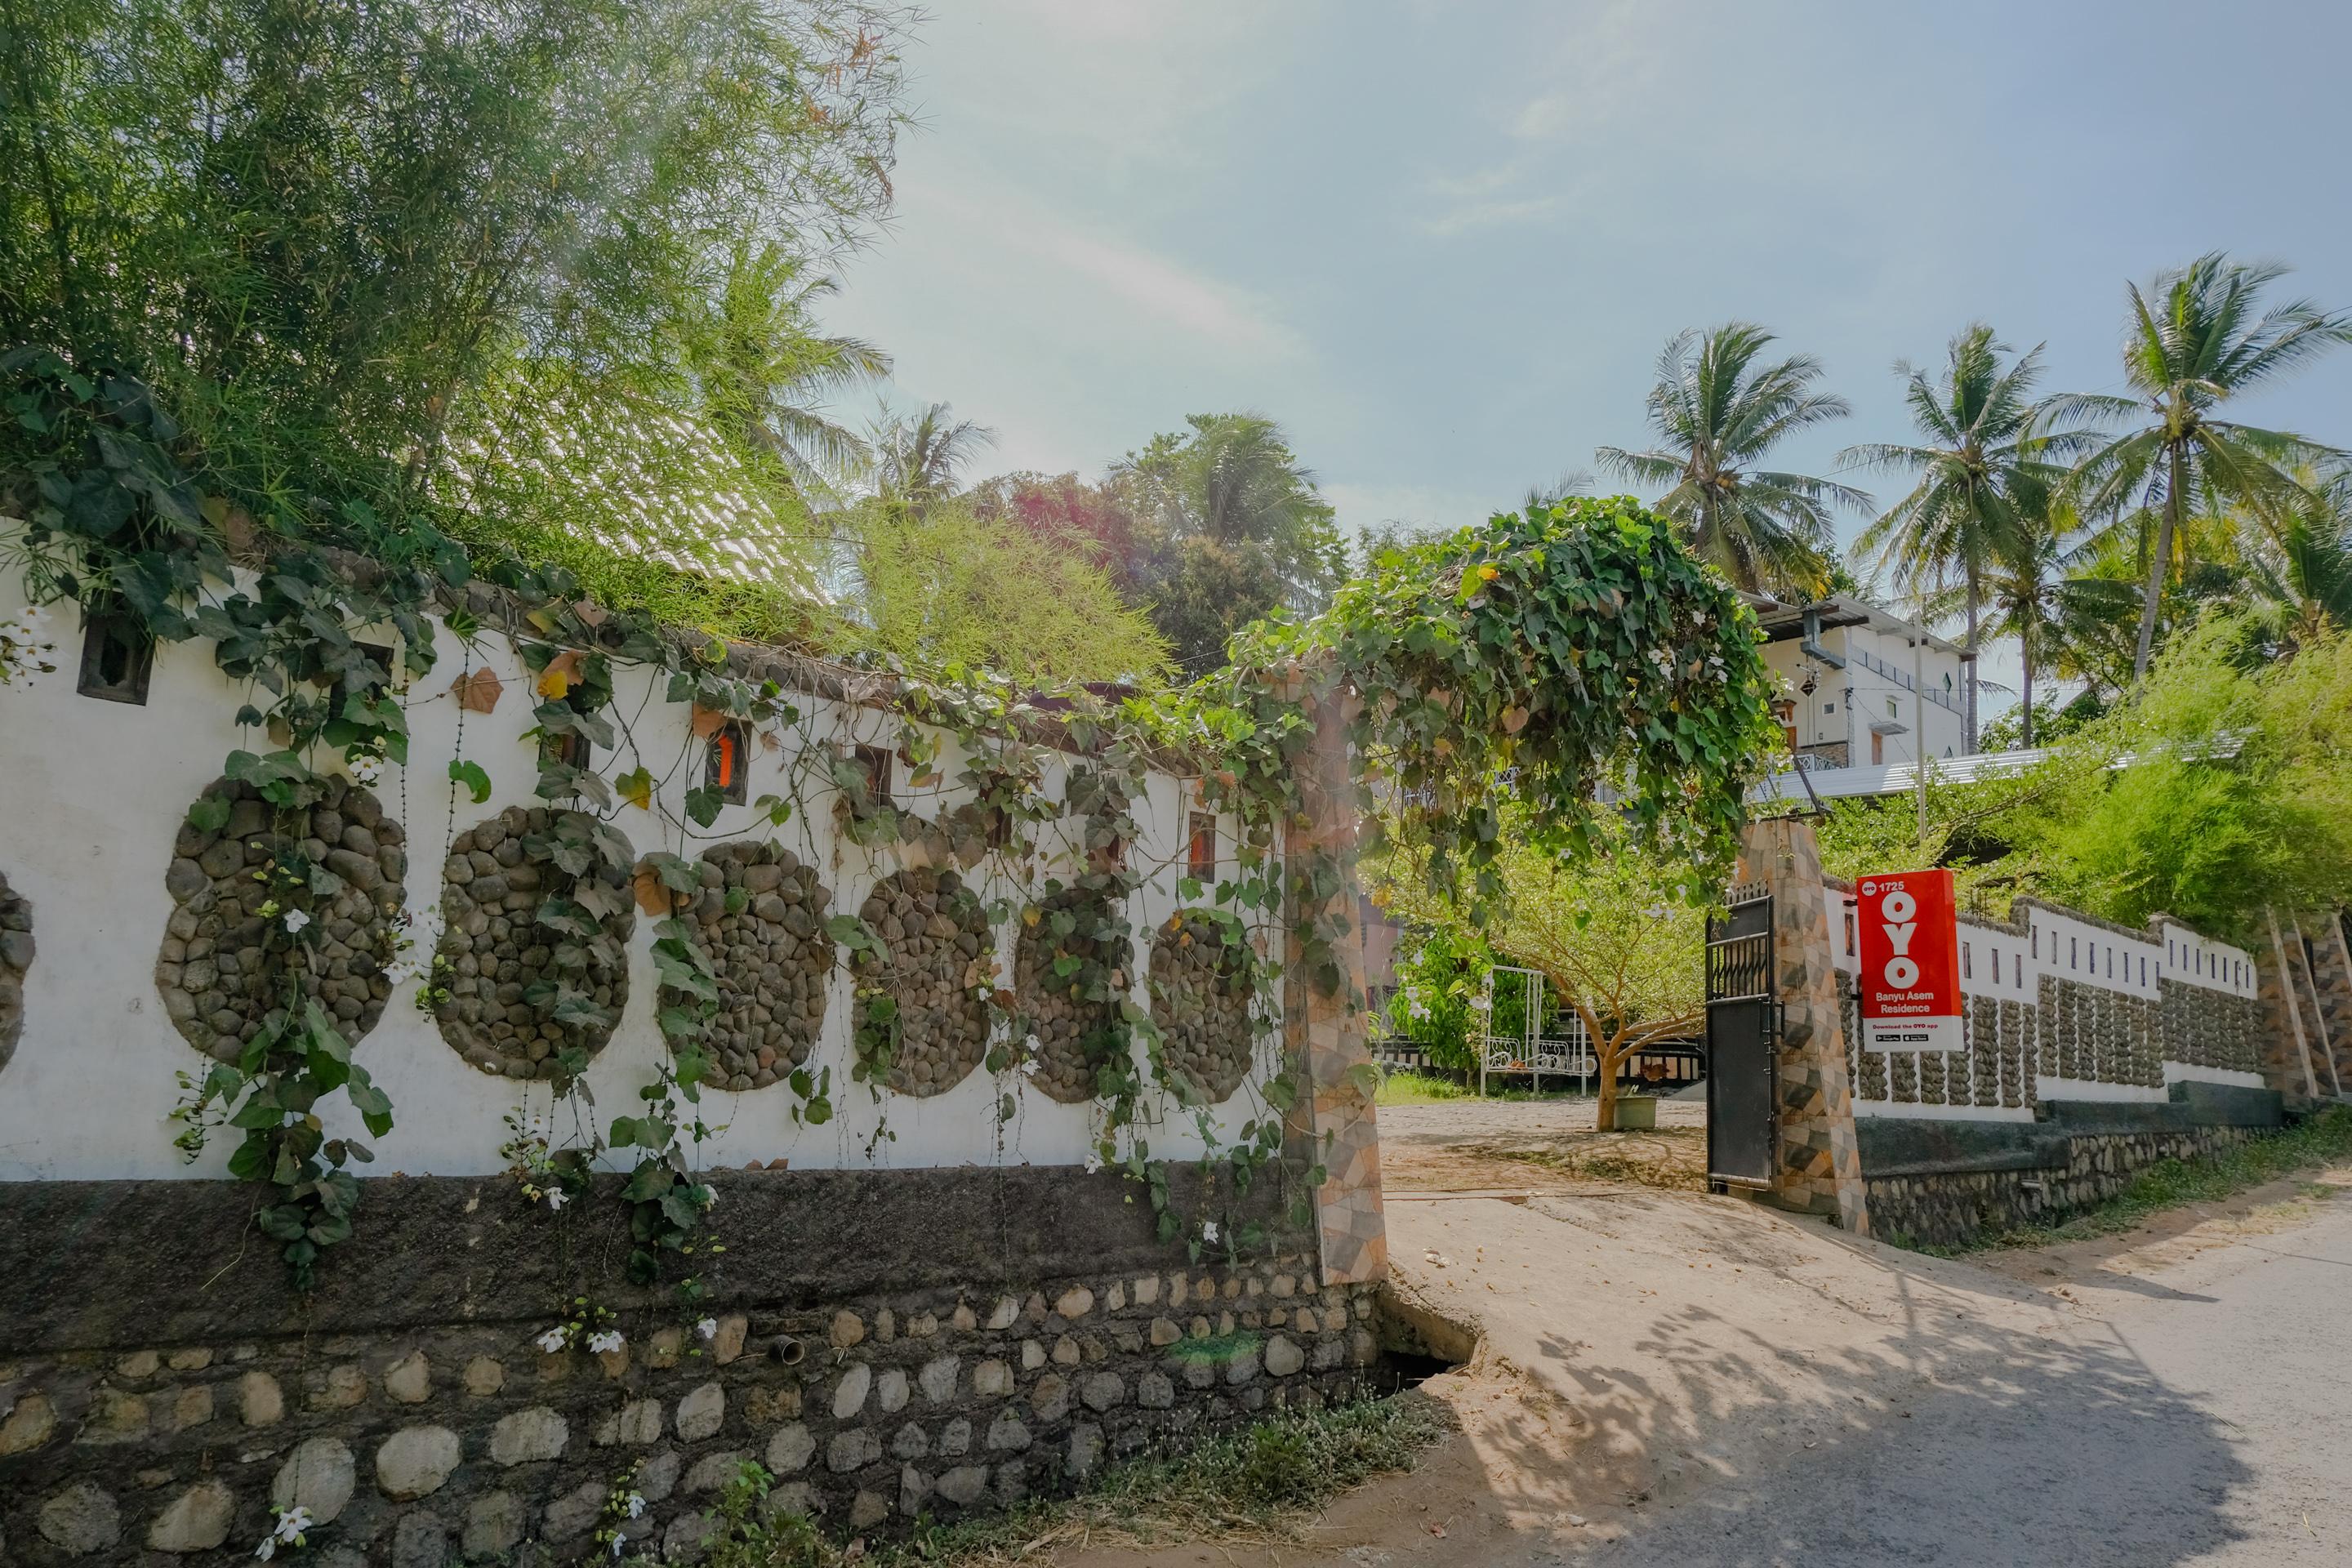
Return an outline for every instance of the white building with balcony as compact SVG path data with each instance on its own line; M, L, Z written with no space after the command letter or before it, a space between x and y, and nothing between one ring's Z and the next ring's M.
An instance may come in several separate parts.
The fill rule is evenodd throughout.
M1763 652L1781 688L1774 708L1798 765L1811 770L1883 767L1960 757L1969 752L1964 716L1967 655L1959 647L1883 609L1841 595L1799 605L1748 595L1767 639Z

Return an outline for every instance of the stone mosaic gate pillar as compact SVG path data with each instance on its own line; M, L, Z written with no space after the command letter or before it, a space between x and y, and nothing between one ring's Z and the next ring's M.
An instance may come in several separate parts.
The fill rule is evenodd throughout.
M1297 1156L1324 1164L1328 1176L1312 1196L1323 1284L1378 1282L1387 1272L1387 1251L1371 1062L1365 1037L1363 952L1358 882L1354 871L1355 820L1344 698L1333 697L1317 706L1313 749L1300 763L1307 820L1288 825L1285 849L1292 901L1284 962L1285 1056L1300 1085L1299 1098L1288 1112L1286 1142ZM1311 921L1329 934L1338 973L1336 986L1327 993L1308 973L1298 926ZM1324 885L1313 885L1313 871L1326 853Z
M1828 1217L1857 1236L1870 1234L1832 954L1830 907L1812 826L1800 819L1755 822L1748 828L1741 858L1741 881L1767 886L1772 894L1776 985L1783 1016L1777 1060L1780 1148L1773 1186L1759 1197L1782 1208Z

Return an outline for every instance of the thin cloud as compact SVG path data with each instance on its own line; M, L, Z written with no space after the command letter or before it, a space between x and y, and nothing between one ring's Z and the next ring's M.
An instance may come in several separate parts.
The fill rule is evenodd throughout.
M1132 310L1187 338L1231 354L1267 363L1305 357L1308 349L1303 337L1281 320L1269 300L1144 247L1083 229L1030 204L1009 198L1000 190L978 200L970 192L925 189L918 198L935 210L952 216L969 242L989 244L1087 284Z
M1508 226L1549 218L1558 211L1562 204L1558 196L1533 196L1510 200L1470 202L1423 221L1421 226L1423 232L1441 238L1476 229Z

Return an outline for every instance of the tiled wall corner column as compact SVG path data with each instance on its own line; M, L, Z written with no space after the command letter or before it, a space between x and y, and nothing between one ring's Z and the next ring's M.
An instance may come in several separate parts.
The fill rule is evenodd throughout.
M1774 958L1783 1020L1778 1058L1780 1151L1775 1184L1764 1200L1792 1211L1824 1215L1857 1236L1870 1234L1839 1000L1840 982L1833 966L1829 904L1813 830L1809 822L1783 819L1751 824L1743 847L1741 881L1769 886L1773 898Z
M1289 1113L1290 1146L1328 1173L1314 1196L1323 1284L1375 1282L1386 1276L1387 1258L1377 1115L1366 1074L1350 1071L1371 1064L1365 1037L1363 952L1354 862L1353 792L1349 773L1345 700L1332 697L1317 708L1313 750L1300 761L1300 780L1307 805L1307 826L1292 825L1286 845L1295 901L1303 897L1303 872L1318 848L1335 854L1342 869L1337 889L1316 909L1294 902L1285 962L1286 1053L1301 1084L1301 1096ZM1307 972L1297 928L1319 914L1346 928L1334 941L1339 984L1325 994Z

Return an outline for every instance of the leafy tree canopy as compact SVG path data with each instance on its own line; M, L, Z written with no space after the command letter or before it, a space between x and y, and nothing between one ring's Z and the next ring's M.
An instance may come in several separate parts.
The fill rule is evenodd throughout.
M365 6L280 5L272 0L64 0L13 11L0 44L8 92L0 143L0 340L53 349L74 375L136 377L177 416L173 446L200 485L281 534L336 534L387 560L429 552L437 531L556 554L566 541L769 587L787 630L803 619L809 551L798 488L824 443L790 416L806 389L879 363L866 345L817 342L803 309L825 266L886 212L901 104L899 13L853 0L398 0ZM55 432L10 424L0 468L31 469L55 457Z
M1412 547L1370 576L1348 583L1324 615L1304 623L1274 617L1236 640L1237 684L1286 667L1347 688L1355 700L1354 742L1368 781L1367 808L1403 803L1397 818L1408 841L1426 846L1433 881L1449 888L1467 870L1465 894L1475 912L1507 891L1495 864L1507 840L1504 812L1519 804L1508 835L1549 852L1590 858L1622 841L1659 854L1695 894L1709 891L1736 852L1748 786L1757 779L1775 737L1756 621L1738 597L1677 545L1664 521L1622 499L1574 500L1528 514L1502 514L1444 541Z
M1005 519L981 514L961 500L948 499L922 510L876 503L856 511L859 604L869 621L867 641L915 668L963 667L993 670L1024 683L1111 679L1153 686L1166 679L1168 647L1147 616L1122 600L1103 566L1081 552L1040 550L1034 538Z

